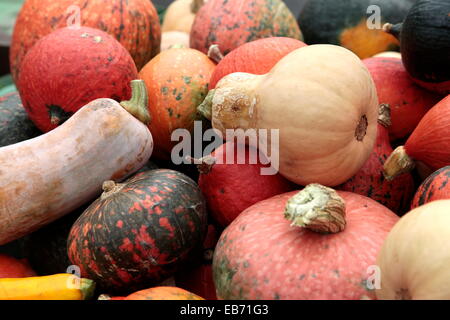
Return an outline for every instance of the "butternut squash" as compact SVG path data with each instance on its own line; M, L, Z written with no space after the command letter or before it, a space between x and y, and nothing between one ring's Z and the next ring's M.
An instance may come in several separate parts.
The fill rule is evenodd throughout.
M165 14L163 23L162 24L162 32L173 31L179 31L183 32L190 33L191 28L196 14L205 1L201 0L176 0L169 5Z
M145 85L142 80L133 80L131 84L133 89L132 100L119 103L111 99L96 99L83 107L61 126L41 136L15 144L0 148L0 246L28 234L70 212L98 196L102 190L102 183L106 180L121 180L138 170L148 161L153 149L153 141L151 133L144 123L149 121L147 106L148 99Z
M376 88L368 70L357 56L345 48L332 45L312 45L294 50L280 60L267 74L257 75L246 73L233 73L223 77L209 93L198 109L224 137L230 139L227 129L255 129L259 134L261 129L268 129L267 138L260 134L259 139L251 139L250 143L257 144L262 152L273 151L276 157L268 156L273 164L275 159L279 158L279 172L288 179L300 185L318 183L328 186L335 186L351 178L362 166L368 158L373 149L377 131L378 103ZM279 143L270 139L274 130L279 130Z
M89 279L79 278L73 274L65 273L46 276L21 278L4 278L0 279L0 300L86 300L91 298L94 292L95 286L95 282Z

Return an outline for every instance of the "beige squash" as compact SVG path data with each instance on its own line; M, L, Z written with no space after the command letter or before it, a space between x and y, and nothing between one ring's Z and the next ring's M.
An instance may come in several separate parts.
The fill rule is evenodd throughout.
M176 0L168 6L165 14L162 26L162 32L173 31L179 31L183 32L190 33L191 28L196 14L200 8L206 0Z
M97 99L84 106L63 124L52 131L32 139L0 148L0 245L22 237L70 212L98 196L102 190L102 183L106 180L121 180L138 170L148 161L153 149L153 138L145 123L148 119L146 87L142 80L136 80L132 82L133 96L130 101L119 103L111 99Z
M176 47L189 48L189 34L185 32L177 31L166 31L168 32L163 32L161 36L161 51L164 51L169 49L173 47Z
M384 51L386 52L382 52L375 55L372 57L389 58L397 58L401 59L401 54L400 52L392 51Z
M367 69L356 55L342 47L331 45L312 45L295 50L282 59L266 75L255 75L244 73L235 73L222 78L217 85L215 90L211 90L205 100L199 107L199 111L212 121L212 126L226 136L226 129L279 129L279 172L292 181L301 185L312 183L318 183L329 186L335 186L347 180L357 172L368 158L373 147L376 135L378 102L375 85ZM268 147L272 141L268 139Z
M440 300L450 300L450 277L447 273L450 262L450 252L447 239L450 234L450 200L437 200L416 208L403 216L390 232L385 241L379 254L377 261L381 274L380 289L376 290L377 299L414 299L423 300L427 299Z

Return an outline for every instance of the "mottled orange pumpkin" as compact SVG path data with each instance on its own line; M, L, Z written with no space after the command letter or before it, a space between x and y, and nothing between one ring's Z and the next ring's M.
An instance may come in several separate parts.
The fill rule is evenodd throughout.
M158 287L154 287L149 289L138 291L127 296L124 300L206 300L201 297L197 295L183 289L177 287L163 286Z
M10 51L10 65L13 78L16 84L19 77L21 63L25 55L38 40L56 29L77 24L78 18L81 26L91 27L100 29L113 36L129 51L135 62L139 71L148 61L160 51L161 29L157 12L151 1L133 0L111 0L107 1L101 0L26 0L17 18L14 30Z
M152 119L149 127L154 139L155 146L153 155L160 159L170 159L172 147L179 142L171 142L171 133L176 129L181 128L192 130L197 113L196 108L204 99L208 91L208 84L215 65L206 55L197 50L188 48L173 48L162 52L149 62L140 72L140 78L144 80L147 86L149 98L149 109Z

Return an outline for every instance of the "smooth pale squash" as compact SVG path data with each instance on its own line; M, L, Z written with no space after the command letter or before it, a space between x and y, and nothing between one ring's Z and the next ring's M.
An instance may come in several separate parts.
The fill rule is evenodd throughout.
M169 49L172 47L178 47L189 48L189 34L185 32L177 31L167 31L162 33L161 40L161 51L164 51Z
M181 288L176 287L164 286L155 287L148 289L142 290L131 294L127 296L124 300L206 300L201 297L195 294Z
M374 83L367 69L357 56L345 48L331 45L312 45L295 50L284 57L267 74L259 75L244 73L234 73L226 76L219 81L215 90L211 90L199 109L226 138L226 129L260 129L279 130L279 145L273 144L274 150L279 149L279 172L288 179L302 186L314 182L330 186L337 185L352 177L361 167L368 158L373 148L377 133L378 100ZM267 141L259 145L262 150L270 150L271 142L269 131Z
M204 0L176 0L171 3L167 8L162 25L162 32L174 31L178 31L188 33L190 32L195 16L198 11L203 4Z
M381 288L375 291L378 299L392 299L407 300L412 299L423 300L428 299L437 300L450 299L450 278L447 273L450 259L450 252L446 244L446 239L450 233L450 200L437 200L419 207L406 214L392 229L386 239L380 251L377 261L381 274Z

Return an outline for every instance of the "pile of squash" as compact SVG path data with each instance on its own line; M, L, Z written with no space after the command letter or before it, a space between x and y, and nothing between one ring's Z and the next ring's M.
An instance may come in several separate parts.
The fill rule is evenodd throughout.
M282 0L174 0L161 18L150 0L85 0L26 0L17 18L10 53L10 67L17 91L0 98L0 299L124 300L307 299L450 299L450 282L445 270L450 251L443 243L450 233L450 2L446 0L308 0L296 18ZM257 139L242 139L228 132L257 132ZM181 138L188 140L190 148L179 162ZM216 146L206 144L214 139Z

